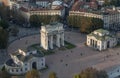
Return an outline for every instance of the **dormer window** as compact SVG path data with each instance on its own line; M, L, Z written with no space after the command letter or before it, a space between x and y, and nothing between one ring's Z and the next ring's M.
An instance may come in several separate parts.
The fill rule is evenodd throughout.
M29 54L32 55L32 52Z
M27 66L27 64L24 65Z
M25 71L27 71L27 68L25 68Z
M16 69L16 72L18 72L18 69Z
M12 69L12 72L14 72L14 69Z
M22 71L22 67L20 70Z

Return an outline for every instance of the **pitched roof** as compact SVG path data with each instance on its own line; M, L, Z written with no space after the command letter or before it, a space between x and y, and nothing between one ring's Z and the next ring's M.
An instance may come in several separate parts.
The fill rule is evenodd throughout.
M94 31L95 32L97 32L102 34L109 33L109 31L103 29L99 29Z
M36 57L43 57L44 55L44 54L38 51L37 54L30 54L26 56L20 55L22 54L17 55L17 57L20 61L24 62L28 61L33 58Z
M43 57L45 55L41 52L39 51L38 50L36 54L30 53L29 55L25 55L24 57L24 55L19 53L19 52L12 53L12 55L17 57L18 59L19 60L23 62L29 61L31 58L36 57Z
M88 34L88 36L92 36L96 38L97 40L104 41L110 38L112 38L112 36L107 36L109 35L104 36L100 36L96 34L92 33Z
M93 32L89 34L88 35L88 36L92 36L96 38L98 40L104 41L110 38L113 38L115 36L109 35L104 35L100 36L100 35L93 33L95 32L103 34L109 33L109 31L103 29L99 29L97 30L96 30Z

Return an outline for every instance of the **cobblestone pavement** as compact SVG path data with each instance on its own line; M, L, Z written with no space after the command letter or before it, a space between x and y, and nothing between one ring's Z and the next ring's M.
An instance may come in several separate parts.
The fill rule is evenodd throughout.
M78 33L70 32L65 32L65 40L66 40L76 45L77 47L73 49L69 50L61 51L59 51L52 55L46 56L46 64L50 67L47 70L42 72L41 77L44 78L48 78L49 73L52 72L56 72L58 78L73 78L73 75L78 73L83 69L87 68L88 67L94 67L101 70L101 69L105 69L106 71L110 71L110 69L119 65L120 65L120 48L116 48L108 49L105 51L100 52L86 46L84 44L86 40L86 36L82 34ZM24 50L29 46L33 44L39 43L40 41L40 35L35 35L31 36L22 38L19 40L17 40L11 44L8 48L8 51L9 53L14 52L19 48ZM26 45L26 41L28 42Z

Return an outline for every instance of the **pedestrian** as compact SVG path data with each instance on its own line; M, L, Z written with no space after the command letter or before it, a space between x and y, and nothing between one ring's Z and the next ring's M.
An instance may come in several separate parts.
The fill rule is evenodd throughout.
M68 57L68 55L65 56Z
M67 66L68 66L68 64L64 64Z
M63 62L62 58L60 61L61 62Z

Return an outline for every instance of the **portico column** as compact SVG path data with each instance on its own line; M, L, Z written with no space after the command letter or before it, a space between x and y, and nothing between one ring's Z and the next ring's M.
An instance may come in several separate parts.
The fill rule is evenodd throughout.
M93 48L93 40L91 38L91 45Z
M61 45L64 46L64 33L62 33L61 36Z
M44 37L46 38L41 38L41 45L44 49L48 50L49 42L48 44L49 40L48 42L48 36ZM43 39L45 40L42 40Z
M95 41L93 39L93 47L95 47Z
M51 35L50 38L50 49L53 49L53 35Z
M60 34L57 34L56 38L57 36L57 40L56 43L57 47L60 47Z

